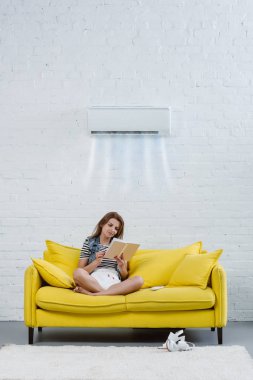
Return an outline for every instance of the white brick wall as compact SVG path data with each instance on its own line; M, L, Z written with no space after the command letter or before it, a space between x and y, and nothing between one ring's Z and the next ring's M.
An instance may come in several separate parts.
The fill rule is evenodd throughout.
M118 210L125 218L127 226L125 238L142 242L142 247L177 247L202 239L207 250L225 248L221 261L228 274L229 296L229 319L234 320L253 320L253 261L252 257L253 185L252 165L253 151L253 90L252 86L253 22L253 5L252 1L225 0L221 1L211 0L150 0L144 1L124 0L0 0L0 124L1 128L0 149L1 153L0 170L1 196L0 200L1 230L0 284L1 288L0 320L23 320L23 276L25 268L30 264L30 256L38 257L42 255L45 238L80 247L85 236L90 233L98 219L107 211ZM86 130L86 109L87 105L147 105L172 107L172 136L166 139L129 137L113 138L90 138Z

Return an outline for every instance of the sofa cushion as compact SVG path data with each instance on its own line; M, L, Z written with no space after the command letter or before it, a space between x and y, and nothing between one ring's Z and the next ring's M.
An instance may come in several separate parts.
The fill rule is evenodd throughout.
M124 296L90 296L74 292L73 290L67 289L55 288L57 287L44 286L37 291L36 298L36 305L45 310L74 313L87 313L91 314L96 313L109 313L122 312L126 311L125 298Z
M140 276L144 279L144 283L142 288L146 288L163 285L167 285L169 281L172 274L180 262L186 254L200 254L202 247L202 242L198 242L191 245L182 248L174 249L148 250L139 250L132 258L129 262L129 277Z
M215 296L213 291L210 287L203 290L197 287L181 287L169 288L165 287L161 289L154 291L150 289L142 289L138 292L132 293L126 296L126 305L128 311L168 311L191 310L209 309L213 307L215 303Z
M214 252L198 255L186 255L173 274L169 282L168 286L198 286L202 289L206 288L211 271L221 254L223 250L218 250Z
M53 264L42 259L32 259L34 265L38 271L43 280L47 282L49 285L57 287L66 288L73 288L75 285L74 280L66 273L64 271Z
M44 259L52 263L64 271L71 277L73 278L73 273L76 268L77 268L79 259L80 257L80 249L62 245L49 240L46 240L46 244L48 250L44 252Z

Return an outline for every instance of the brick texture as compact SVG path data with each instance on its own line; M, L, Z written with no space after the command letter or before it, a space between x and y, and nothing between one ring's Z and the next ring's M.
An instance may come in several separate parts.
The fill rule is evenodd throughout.
M0 0L0 150L1 154L0 167L0 251L1 291L0 320L23 320L23 277L25 268L31 263L30 257L41 257L45 246L44 240L48 239L79 247L102 215L111 210L118 210L126 220L126 239L140 242L143 248L177 247L201 240L206 250L225 249L221 261L228 273L229 320L253 320L253 260L252 256L253 202L253 108L252 67L253 45L253 5L252 1L225 0L221 1L211 0L151 0L142 1L126 0ZM170 106L172 110L172 135L163 138L147 137L90 137L87 131L86 108L93 105L137 105Z

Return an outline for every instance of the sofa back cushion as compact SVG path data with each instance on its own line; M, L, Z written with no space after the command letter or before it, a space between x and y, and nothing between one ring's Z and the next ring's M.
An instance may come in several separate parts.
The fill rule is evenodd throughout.
M202 249L202 242L197 242L193 244L185 247L174 249L146 250L139 250L132 258L129 262L129 277L137 276L137 275L142 277L144 281L142 288L150 288L148 287L167 285L169 281L172 274L178 265L185 255L199 254Z
M218 250L214 252L198 255L186 255L176 269L172 275L170 280L167 286L197 286L202 289L206 289L209 277L213 267L216 263L222 252L222 250Z
M52 241L48 240L46 240L47 249L48 250L44 252L44 259L58 267L68 274L72 279L73 277L73 273L76 268L77 268L79 259L80 257L80 249L62 245Z

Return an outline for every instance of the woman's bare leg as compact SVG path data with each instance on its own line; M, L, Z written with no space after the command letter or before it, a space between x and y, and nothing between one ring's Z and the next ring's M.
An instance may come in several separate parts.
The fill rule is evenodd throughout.
M98 282L96 279L91 276L90 275L88 272L81 268L79 268L75 270L73 276L75 282L77 286L74 290L74 291L78 292L78 288L81 287L81 288L90 292L98 292L104 290L105 290Z
M139 276L135 276L131 278L129 278L117 284L112 285L112 286L105 290L100 291L96 293L93 294L96 295L124 295L129 294L136 291L140 289L144 282L142 278Z
M89 295L97 296L108 295L124 295L129 294L136 291L140 289L143 284L143 280L140 276L137 276L130 278L123 281L117 284L111 285L108 289L104 289L100 291L91 292L93 291L88 291L82 287L81 287L76 291L78 292Z

